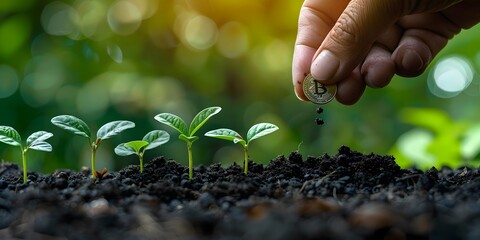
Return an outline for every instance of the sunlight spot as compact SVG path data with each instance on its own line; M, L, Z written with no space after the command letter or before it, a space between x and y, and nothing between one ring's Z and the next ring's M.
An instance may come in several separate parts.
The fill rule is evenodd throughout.
M83 35L88 38L96 38L100 35L104 35L108 31L104 31L106 27L106 14L107 8L102 2L98 1L80 1L76 3L75 7L77 11L80 16L79 25L80 30Z
M74 17L77 15L74 8L62 2L52 2L46 6L43 10L41 17L41 23L45 31L51 35L62 36L68 35L74 33L76 29Z
M218 49L220 53L224 56L228 58L236 58L240 56L246 52L249 44L248 39L248 35L245 26L240 23L236 22L229 22L222 26L219 32L219 38L217 44Z
M291 57L290 54L290 46L283 41L279 40L274 40L268 45L264 49L263 54L268 68L272 71L284 71L290 68L290 64Z
M184 30L184 34L186 42L192 48L201 50L210 48L215 43L217 39L218 31L217 27L214 21L207 17L203 16L195 16L189 20Z
M108 16L107 18L109 25L113 32L122 35L128 35L133 33L139 28L141 24L142 16L139 10L135 5L130 2L125 0L122 0L115 3L108 11Z
M146 19L152 17L155 13L157 11L158 5L159 0L127 0L131 3L135 5L140 12L142 17L142 19Z
M63 83L65 78L65 72L61 63L56 58L49 56L39 56L32 58L30 62L26 64L25 70L26 74L24 79L21 84L20 89L21 94L26 103L33 107L38 107L48 103L54 98L56 93Z
M15 70L11 67L7 65L0 65L0 75L1 79L0 84L0 98L6 98L14 94L18 88L19 82L17 74Z
M435 66L429 75L428 84L430 91L435 95L442 98L448 98L453 97L457 95L463 91L469 86L473 79L474 73L471 65L467 59L460 57L450 57L440 60Z

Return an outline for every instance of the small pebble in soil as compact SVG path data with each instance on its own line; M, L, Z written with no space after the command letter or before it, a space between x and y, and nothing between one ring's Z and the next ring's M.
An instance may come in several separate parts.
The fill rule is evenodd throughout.
M2 180L0 180L0 189L4 189L8 187L8 183L6 181Z

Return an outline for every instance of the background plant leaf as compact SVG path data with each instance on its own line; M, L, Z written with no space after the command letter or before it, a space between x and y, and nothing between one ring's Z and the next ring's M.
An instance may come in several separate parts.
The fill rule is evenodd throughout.
M206 133L205 132L205 136L221 139L225 140L232 141L235 143L240 143L245 146L246 142L242 137L240 134L233 130L225 128L220 128L222 129L218 129L210 131Z
M7 126L0 126L0 142L2 142L9 145L16 146L21 146L21 138L19 134L14 128Z
M56 125L58 127L71 132L76 135L82 136L90 139L91 135L91 132L87 124L82 120L76 117L69 115L61 115L55 117L51 119L52 124Z
M193 136L208 120L209 118L218 113L221 111L221 107L211 107L204 109L197 114L191 122L188 134L189 136Z
M473 126L463 135L461 145L461 149L462 155L466 160L471 161L480 153L480 124L478 124Z
M432 131L435 133L442 133L446 127L447 128L453 124L453 122L446 113L440 110L436 109L432 109L424 108L426 109L414 108L407 108L402 110L400 114L400 118L406 123L424 128Z
M134 122L128 121L114 121L106 124L101 127L97 132L97 138L102 140L107 139L118 134L123 131L127 129L134 128L135 126Z
M168 142L170 140L170 136L166 131L160 130L155 130L151 131L144 136L142 140L148 142L148 144L145 148L145 150L147 150L155 148L163 144Z
M118 145L114 150L115 153L120 156L127 156L131 155L136 154L136 152L134 148L130 146L125 145L125 143L122 143Z
M169 113L162 113L155 116L154 119L164 124L173 128L179 132L181 134L189 135L188 134L188 129L186 124L183 119L173 114Z
M258 123L260 124L256 124L249 129L247 133L247 144L255 139L256 139L271 133L279 129L276 125L269 123Z
M32 149L41 151L45 151L49 152L52 151L52 147L49 143L44 141L54 136L53 135L53 134L49 132L43 131L39 131L30 135L27 139L26 144L27 144L26 149Z

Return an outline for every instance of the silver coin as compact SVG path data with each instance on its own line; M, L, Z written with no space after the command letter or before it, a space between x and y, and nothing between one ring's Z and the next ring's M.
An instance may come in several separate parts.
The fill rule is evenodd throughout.
M329 102L334 98L336 94L337 88L336 84L330 85L326 85L322 84L313 78L311 74L308 74L305 78L303 84L303 90L306 97L312 102L316 104L325 104Z

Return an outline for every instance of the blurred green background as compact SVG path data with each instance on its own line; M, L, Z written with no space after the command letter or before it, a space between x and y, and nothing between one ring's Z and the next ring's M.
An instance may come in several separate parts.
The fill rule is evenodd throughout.
M149 130L165 129L172 135L170 143L146 153L146 161L159 154L187 164L186 144L178 139L178 134L153 119L157 113L170 112L190 121L197 112L208 106L221 106L224 110L210 120L198 134L202 138L193 145L195 163L206 165L216 161L228 165L234 162L242 164L242 146L202 136L206 131L223 127L234 129L243 135L255 122L270 122L279 126L280 130L251 144L250 155L254 161L265 163L279 155L298 150L304 155L335 154L339 146L344 145L365 153L393 154L402 166L415 165L422 168L444 165L476 165L479 160L480 138L480 84L478 72L480 68L480 26L464 31L443 50L424 74L414 79L396 78L384 89L368 89L359 103L353 106L344 106L334 102L324 106L324 126L316 126L316 105L298 101L294 94L291 79L291 62L301 0L91 0L63 1L29 0L21 1L5 0L0 2L0 124L15 127L25 140L28 135L41 129L56 134L50 141L55 149L53 153L29 152L29 170L49 172L59 168L79 169L83 165L89 166L89 147L85 139L70 134L53 126L49 120L56 115L71 114L83 119L94 132L104 123L114 120L132 120L138 126L102 143L97 156L97 168L119 169L129 164L137 164L137 159L114 156L113 149L119 143L142 138ZM20 149L0 144L0 160L20 163Z

